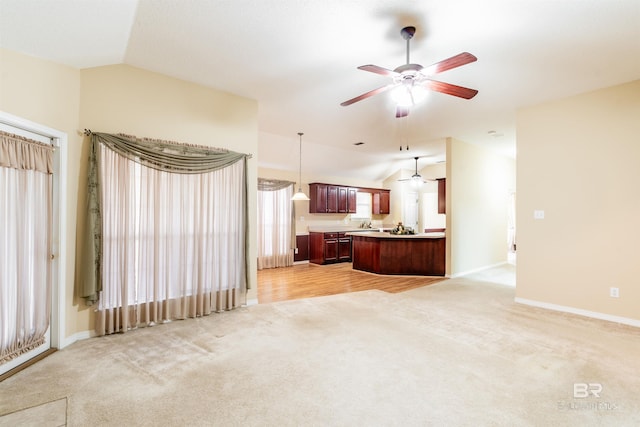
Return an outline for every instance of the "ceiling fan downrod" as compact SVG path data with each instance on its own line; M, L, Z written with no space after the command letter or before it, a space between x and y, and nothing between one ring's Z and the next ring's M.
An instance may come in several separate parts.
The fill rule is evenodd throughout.
M401 31L402 38L403 37L406 41L406 64L410 64L410 41L413 36L414 36L416 29L416 28L412 26L407 26L409 27L404 27Z

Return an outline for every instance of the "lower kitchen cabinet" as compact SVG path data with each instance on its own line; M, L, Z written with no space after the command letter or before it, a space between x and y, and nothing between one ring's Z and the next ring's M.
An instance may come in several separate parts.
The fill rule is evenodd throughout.
M309 259L309 235L296 235L296 250L294 256L294 262L301 261L305 261Z
M351 237L342 232L309 232L309 260L311 263L324 264L339 262L347 262L351 261Z
M344 236L338 238L338 262L346 261L344 262L350 262L352 257L352 240L350 236L346 236L342 235ZM339 233L342 234L344 233Z

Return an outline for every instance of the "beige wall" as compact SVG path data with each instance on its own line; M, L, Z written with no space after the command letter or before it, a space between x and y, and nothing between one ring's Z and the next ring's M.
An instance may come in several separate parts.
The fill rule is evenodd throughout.
M515 160L494 153L477 145L468 144L448 137L447 144L446 220L447 224L447 274L453 276L459 275L498 264L507 261L508 247L507 239L508 223L508 208L509 192L515 190Z
M414 172L408 173L408 171L398 170L397 172L391 175L384 180L384 188L387 188L391 190L390 197L390 213L387 219L387 223L395 225L402 221L403 215L403 204L405 187L406 187L405 183L398 181L400 179L404 179L411 176Z
M78 179L80 172L82 138L79 132L80 72L75 69L5 50L0 49L0 110L28 120L66 133L68 139L67 180L66 229L67 253L61 255L66 269L66 283L59 285L64 287L66 296L65 313L67 336L88 329L88 312L73 302L74 287L75 251L77 209L78 203Z
M640 203L638 187L640 183L640 80L520 110L517 116L517 173L518 187L517 210L517 298L631 319L640 320L640 265L638 258ZM609 287L619 287L620 298L609 298ZM533 210L545 210L544 220L533 220Z
M249 162L248 178L250 183L255 183L257 175L257 102L172 78L122 65L78 70L0 49L0 110L66 133L68 137L67 181L67 253L63 254L67 273L65 311L66 337L93 330L92 309L85 306L82 300L75 296L76 244L77 230L83 230L82 215L85 206L86 164L89 140L81 135L81 130L87 128L96 131L117 133L122 132L139 136L179 141L225 148L254 155ZM247 297L252 299L256 285L256 185L250 185L249 204L250 232L250 264L249 280L253 289Z

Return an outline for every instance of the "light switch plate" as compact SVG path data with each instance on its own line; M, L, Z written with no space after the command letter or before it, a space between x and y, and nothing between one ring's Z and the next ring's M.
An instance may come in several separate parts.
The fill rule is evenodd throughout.
M545 215L544 210L534 210L534 219L544 219Z

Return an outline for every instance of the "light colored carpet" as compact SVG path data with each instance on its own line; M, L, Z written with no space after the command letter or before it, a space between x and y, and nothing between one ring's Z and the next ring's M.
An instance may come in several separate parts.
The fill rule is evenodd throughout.
M66 420L67 398L63 398L35 406L19 410L9 414L0 417L0 426L30 426L53 427L66 426Z
M0 415L67 397L67 426L97 425L346 426L362 425L407 426L640 426L640 331L636 328L514 304L514 288L504 283L514 267L504 267L398 294L370 291L253 306L223 314L148 328L125 334L78 342L0 383ZM599 386L603 386L598 398L592 394ZM491 283L491 277L500 278L499 283ZM582 397L585 386L590 397Z

